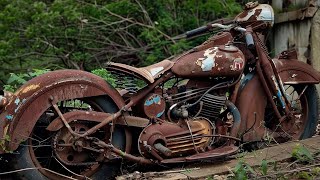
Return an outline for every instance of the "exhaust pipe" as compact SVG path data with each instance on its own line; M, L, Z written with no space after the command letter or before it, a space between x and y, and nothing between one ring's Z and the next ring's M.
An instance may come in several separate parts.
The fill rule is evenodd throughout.
M240 126L241 121L241 117L240 113L238 109L232 102L227 100L226 103L225 103L229 111L232 113L234 121L231 131L231 134L230 135L234 137L237 137Z

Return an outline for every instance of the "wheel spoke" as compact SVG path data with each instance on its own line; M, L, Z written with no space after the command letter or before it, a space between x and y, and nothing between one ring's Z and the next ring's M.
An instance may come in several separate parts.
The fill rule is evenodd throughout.
M100 150L93 146L91 140L83 138L81 139L75 139L71 133L64 126L56 132L51 132L46 130L47 127L58 115L51 105L40 117L34 127L31 135L27 139L28 144L24 145L29 150L31 158L35 166L49 169L67 177L87 178L84 176L94 173L101 168L100 164L96 164L95 162L102 161L104 158L103 154ZM80 110L85 111L103 111L104 108L92 100L87 100L86 101L75 99L58 102L55 104L62 114L68 112ZM81 134L96 125L98 123L81 120L70 122L67 123L74 128L74 131ZM91 136L100 139L108 139L108 128L102 128L96 132ZM57 179L57 176L40 169L38 170L50 179Z
M309 107L306 105L307 101L305 94L306 86L296 85L285 85L284 88L286 97L291 106L292 110L291 112L293 116L287 117L277 125L272 125L272 122L279 121L275 116L273 112L273 109L271 108L266 109L265 117L267 123L270 122L270 126L268 123L266 126L276 133L285 140L292 139L299 139L304 131L304 126L305 128L307 121L308 113L309 112L305 109Z

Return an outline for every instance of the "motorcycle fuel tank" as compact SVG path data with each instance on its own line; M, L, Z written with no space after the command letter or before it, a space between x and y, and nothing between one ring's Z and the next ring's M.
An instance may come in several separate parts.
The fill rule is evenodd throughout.
M172 68L173 73L174 73L179 77L189 78L202 77L234 77L239 76L242 72L244 68L245 64L245 58L242 52L236 47L232 45L223 45L221 46L213 47L200 51L192 52L178 59L175 64Z

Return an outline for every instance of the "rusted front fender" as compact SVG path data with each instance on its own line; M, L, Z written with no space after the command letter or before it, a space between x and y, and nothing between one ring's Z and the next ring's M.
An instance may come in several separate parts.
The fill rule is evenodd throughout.
M2 143L0 147L0 154L5 152L17 149L20 143L26 140L30 134L36 122L40 117L51 105L49 98L53 96L54 103L70 99L80 98L93 96L106 95L110 97L119 108L123 107L125 104L121 96L114 88L101 78L88 72L76 70L59 70L44 74L29 81L20 88L13 96L8 104L0 115L0 135ZM4 146L3 143L5 139L10 139Z
M318 84L320 81L320 73L311 66L303 62L297 60L289 59L273 59L273 62L275 66L280 78L284 85L289 84Z

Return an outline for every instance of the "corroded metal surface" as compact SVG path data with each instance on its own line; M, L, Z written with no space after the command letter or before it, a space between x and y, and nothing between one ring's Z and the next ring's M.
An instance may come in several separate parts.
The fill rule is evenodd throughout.
M198 46L193 49L195 51L202 51L215 46L230 44L233 38L230 32L221 32L210 38L205 42L202 44Z
M5 108L4 112L0 116L0 137L4 137L6 134L10 136L11 140L8 144L8 148L12 150L16 149L21 141L22 143L28 137L32 130L34 125L39 118L51 105L49 101L49 97L54 97L55 103L66 100L93 96L108 95L115 103L119 108L124 106L124 102L118 92L105 81L101 78L97 76L87 72L75 70L60 70L58 71L50 72L30 80L17 91L13 95L9 103Z
M189 131L187 123L185 122L175 123L163 122L159 122L155 124L152 124L145 128L140 135L139 140L139 150L142 155L146 157L152 157L149 151L156 143L161 143L171 151L170 157L180 156L191 153L198 152L196 151L204 152L206 148L207 148L211 141L211 137L206 137L206 135L213 135L213 126L205 119L198 119L200 120L188 121L190 129Z
M191 53L182 57L176 61L175 65L172 67L172 71L179 77L193 78L200 77L220 77L222 76L235 77L239 76L242 72L245 66L246 62L243 53L236 47L231 45L226 46L212 47L208 49L196 52Z
M271 26L273 26L274 22L274 14L273 10L271 6L267 4L253 4L248 3L247 5L247 9L243 12L236 16L235 21L239 23L244 27L248 26L247 25L261 21L270 25Z
M256 74L253 79L248 82L248 83L238 96L237 104L236 105L239 109L241 116L242 121L239 128L239 135L244 133L244 141L256 141L262 139L265 134L265 127L260 125L264 123L264 116L267 99L261 84L259 77ZM249 129L249 130L246 134L245 132ZM247 103L249 99L250 103Z
M67 128L63 128L55 136L53 144L54 148L54 152L57 158L66 165L73 166L80 166L86 165L91 166L99 163L95 162L103 159L103 153L96 149L92 147L92 142L84 138L78 139L76 140L68 130ZM89 129L88 125L84 123L74 123L70 125L76 133L83 133ZM108 136L107 132L104 136ZM96 169L90 169L93 171Z
M291 60L283 59L284 60L278 59L273 59L273 62L281 79L284 84L298 84L302 83L311 84L316 84L320 82L320 73L316 71L313 67L307 64L302 62L295 59L289 59Z
M0 94L0 113L2 112L2 108L4 108L9 102L13 95L13 93L8 91L2 91L1 89Z
M0 95L0 109L1 109L7 105L8 103L8 99L4 96Z
M147 117L152 119L153 118L159 118L164 114L166 106L165 102L162 96L161 96L157 94L151 94L147 95L145 99L144 99L142 104L142 108L141 108L145 115Z
M239 149L239 147L231 145L232 146L225 146L214 149L203 153L201 153L187 157L186 158L187 161L194 161L205 160L216 159L228 156L230 156L237 153Z
M73 111L63 114L64 118L66 119L68 123L79 120L84 120L88 121L97 122L99 123L110 116L112 116L111 114L107 113L92 111L84 111L76 110L78 111ZM116 122L114 123L118 124L131 126L140 127L145 127L151 122L147 119L131 116L123 116L119 118L118 118ZM58 117L49 124L49 125L46 129L50 131L56 131L63 127L64 125L60 117Z
M12 141L7 141L1 153L5 150L15 150L21 142L27 140L37 121L41 124L37 128L43 128L40 117L44 112L52 114L51 118L46 124L47 132L55 135L49 137L49 146L59 161L68 166L79 165L89 166L122 158L126 160L142 164L193 162L203 160L211 160L228 156L238 152L238 147L234 146L237 142L262 141L267 134L275 137L286 130L291 135L304 133L300 128L291 128L296 125L306 126L306 118L309 112L304 93L307 86L303 89L297 88L297 96L303 111L299 115L293 107L296 103L292 103L284 90L284 86L290 84L317 84L320 80L319 73L304 63L294 60L297 56L294 51L290 52L285 52L272 62L265 45L262 31L273 24L273 12L269 5L260 5L256 3L248 3L244 12L237 16L235 26L217 26L229 31L220 33L199 46L173 59L173 61L165 60L147 67L137 68L122 64L111 63L107 69L145 81L148 85L129 93L124 90L117 91L101 78L86 72L72 70L56 71L42 75L30 81L22 87L11 97L1 96L0 107L9 102L0 115L0 137L4 138L9 136ZM63 101L73 99L89 100L94 96L102 96L117 108L112 111L88 107L69 109L59 105ZM108 109L110 104L105 104L104 108ZM246 76L240 82L242 75ZM119 141L125 141L120 146ZM271 116L265 112L271 112ZM110 113L96 112L105 111ZM281 126L282 130L276 129Z
M162 161L161 162L165 164L169 164L187 162L191 162L203 160L208 160L219 159L236 154L239 150L240 149L236 146L230 145L232 146L223 146L209 151L196 154L191 156L185 157L180 157L176 158L166 159Z

